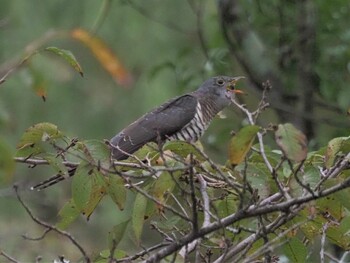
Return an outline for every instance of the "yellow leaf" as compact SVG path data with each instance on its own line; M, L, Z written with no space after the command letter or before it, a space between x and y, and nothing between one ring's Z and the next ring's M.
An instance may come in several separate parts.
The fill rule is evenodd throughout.
M242 162L245 158L250 149L252 144L254 141L255 137L259 130L259 126L254 125L250 125L242 128L231 140L229 146L229 158L230 162L232 165L236 165Z
M113 78L118 84L125 86L129 86L131 83L131 77L127 70L123 66L117 57L109 47L99 38L95 36L90 35L90 33L82 29L77 29L71 30L71 35L74 39L78 40L87 46L91 51L104 68Z

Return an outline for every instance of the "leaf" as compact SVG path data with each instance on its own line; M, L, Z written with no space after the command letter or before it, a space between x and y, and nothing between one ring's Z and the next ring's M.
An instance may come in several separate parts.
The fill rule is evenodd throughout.
M10 182L15 171L15 163L13 159L13 154L10 145L8 145L4 138L0 137L0 184L6 183Z
M275 132L275 138L276 142L283 152L286 157L290 160L298 162L305 160L307 156L307 140L305 135L291 124L287 123L285 124L279 124Z
M101 186L96 183L94 183L92 187L92 190L88 201L82 211L82 213L86 216L87 220L88 220L95 209L105 195L106 193L105 186Z
M147 204L147 198L143 195L139 193L136 196L133 209L132 216L132 229L133 229L137 244L138 243L139 245L144 223L144 218L146 210Z
M289 258L291 262L299 263L304 262L306 262L307 252L308 252L305 245L298 239L298 238L294 237L290 239L289 239L287 243L283 246L283 248L285 255Z
M59 212L59 214L58 214L60 218L59 222L55 225L60 229L65 229L73 222L77 219L80 214L80 212L77 208L75 204L73 199L70 199L63 207Z
M158 147L156 143L150 142L143 146L132 155L134 155L141 160L143 160L147 158L151 160L157 155L158 155Z
M350 236L347 234L348 230L344 232L339 226L333 226L333 225L329 227L326 232L326 236L329 241L335 244L345 250L349 250L350 248Z
M250 125L242 128L231 140L229 145L229 149L228 153L230 162L232 165L236 165L242 162L245 158L251 147L256 135L261 127L254 125Z
M166 192L172 192L173 188L174 188L175 184L174 180L168 172L163 172L155 182L154 184L152 194L153 192L154 197L162 203L165 203L164 196Z
M177 224L181 222L182 219L178 216L174 216L176 215L169 217L165 220L160 220L154 221L151 223L155 225L164 231L171 231L175 229Z
M45 50L53 53L61 57L67 61L83 78L83 73L82 69L80 65L71 51L62 49L55 47L46 47Z
M90 197L92 193L92 183L93 179L92 170L93 169L90 165L83 163L81 163L78 167L72 180L72 197L77 208L80 212L82 212L86 209L88 204L89 204Z
M110 150L107 145L103 142L98 140L85 140L87 141L78 142L77 144L79 149L81 149L85 155L85 159L86 159L91 163L95 165L99 165L106 169L109 169L111 165L110 160Z
M328 143L325 156L325 164L326 168L329 168L334 165L335 160L338 155L342 153L346 153L350 152L350 137L339 137L333 139Z
M27 129L21 138L19 143L17 145L18 153L17 151L16 156L22 156L26 157L30 155L36 155L46 151L42 143L64 137L61 131L59 131L56 125L49 123L38 123Z
M113 258L116 259L120 259L126 257L128 255L125 251L117 249L114 252ZM109 260L107 261L105 260L110 258L111 251L106 249L107 250L103 250L100 252L100 256L106 261L102 261L100 262L105 262L105 263L109 262ZM98 262L93 261L96 263Z
M253 165L248 165L247 170L247 179L253 188L258 190L258 192L260 199L263 199L276 192L277 191L276 187L277 187L273 180L271 176L271 174L268 169L264 163L257 163Z
M55 172L69 176L68 175L68 171L67 166L65 166L60 157L57 157L57 154L50 154L48 153L43 156L43 159L47 160L51 168L53 168Z
M120 210L124 210L124 208L126 200L127 192L124 185L124 180L116 175L112 174L110 174L107 178L106 176L107 187L106 189L108 194L111 198L117 205Z
M78 28L71 31L71 36L75 39L80 41L87 46L104 68L114 79L118 84L125 86L129 86L131 83L131 77L130 75L110 48L100 39L95 36L90 35L87 31Z
M32 67L30 67L31 76L33 79L32 88L37 95L42 98L44 102L46 101L47 93L47 84L44 77L41 72L39 72Z
M215 202L216 211L217 211L219 217L222 218L232 214L233 213L237 211L237 198L230 194L231 195L226 196L223 200L219 200Z
M193 154L198 160L202 161L206 160L203 157L193 145L184 141L170 141L164 144L163 151L167 151L168 150L184 158L188 156L189 154ZM201 146L200 142L196 142L196 146L201 149L202 149L202 144Z
M126 229L129 222L129 220L126 221L121 223L120 223L114 226L112 230L108 233L108 246L110 250L117 248L118 245L122 239L124 235Z

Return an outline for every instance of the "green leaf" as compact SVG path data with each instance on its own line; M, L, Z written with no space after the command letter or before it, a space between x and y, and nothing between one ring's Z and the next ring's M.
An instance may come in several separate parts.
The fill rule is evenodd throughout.
M152 160L158 153L158 147L156 143L151 142L149 143L148 143L142 147L133 154L134 155L141 160L143 160L147 158ZM132 158L129 159L133 160Z
M124 180L120 177L116 175L112 174L110 174L106 179L106 185L107 183L106 189L108 194L111 198L117 205L120 210L123 210L125 205L127 193L126 189L124 185Z
M272 193L276 192L277 191L277 187L273 180L271 175L268 169L264 163L257 163L253 165L248 165L247 172L247 179L253 188L258 190L259 197L262 199L267 197Z
M230 194L231 195L226 196L223 200L219 200L215 202L216 211L217 211L219 218L222 218L232 214L237 211L237 207L236 202L237 204L237 198Z
M164 231L170 231L174 230L177 224L181 222L182 219L178 216L171 216L164 220L160 220L154 221L151 223L154 224L158 227Z
M46 152L44 145L44 141L45 142L64 137L61 131L59 131L56 125L49 123L38 123L28 128L22 136L19 143L17 145L18 150L16 156L22 156L24 157L36 155L41 153Z
M350 152L350 137L338 137L340 138L335 138L330 141L329 142L327 146L325 157L325 164L326 168L329 168L334 165L335 160L338 155L342 153L346 153Z
M136 196L133 209L132 216L132 226L136 240L136 241L139 245L140 241L144 223L144 218L146 210L147 204L147 198L143 195L139 193Z
M87 207L89 203L90 197L92 193L93 174L92 173L93 171L91 166L87 164L83 163L81 163L78 167L72 180L72 197L76 206L79 211L83 212Z
M13 159L13 154L10 145L7 144L4 138L0 137L0 184L5 183L9 183L11 180L15 170L15 163Z
M55 172L69 176L68 175L68 170L67 166L65 166L60 157L57 157L57 154L54 154L46 153L44 157L43 155L43 159L47 160L51 168L53 168Z
M245 158L251 147L256 135L261 127L254 125L250 125L244 127L234 136L232 138L229 145L229 149L228 151L230 163L233 165L236 165L242 162Z
M276 142L283 152L288 159L294 161L299 162L304 160L307 156L307 140L305 135L291 124L287 123L285 124L279 124L275 132L275 136Z
M187 142L183 141L170 141L164 144L163 151L164 151L168 150L184 158L185 158L190 154L192 153L198 160L203 161L205 160L197 150L194 146ZM196 146L201 149L202 149L200 142L196 142Z
M30 67L31 76L33 80L32 83L32 88L37 95L42 98L44 102L46 101L47 93L47 83L42 73L36 70L32 67Z
M59 214L58 214L60 218L59 222L55 225L60 229L65 229L73 222L77 219L80 214L80 212L77 208L73 200L74 199L72 199L68 201L59 212Z
M120 259L126 257L128 255L125 251L117 249L114 252L113 258L116 259ZM108 259L110 257L111 251L107 249L100 251L100 256L104 259ZM100 261L103 262L108 263L109 261L109 260L107 261ZM93 261L96 263L98 262Z
M336 225L332 225L327 229L326 234L326 236L329 241L335 244L345 250L349 250L350 248L350 236L346 233L348 233L348 229L345 231L342 230L342 228Z
M87 141L82 141L77 143L78 148L81 149L84 154L86 159L91 163L95 165L99 165L105 169L109 169L111 165L110 160L110 150L107 145L103 142L98 140L85 140Z
M153 192L154 197L162 203L164 203L164 194L167 192L172 192L173 189L175 185L174 179L172 177L168 172L163 172L158 178L155 182L154 184L152 194Z
M129 220L124 222L123 222L116 225L113 228L108 234L108 246L111 251L113 248L117 248L117 247L122 239L127 228L127 226L129 222Z
M83 78L83 73L82 69L80 65L71 51L62 49L55 47L46 47L45 50L53 53L61 57L67 61Z
M298 239L298 238L294 237L290 239L289 239L287 243L283 246L283 248L285 255L289 258L291 262L299 263L304 262L306 262L307 252L308 252L305 245Z
M89 199L82 211L82 212L87 218L88 221L89 219L89 218L106 193L105 185L100 185L96 182L97 180L95 179L99 176L103 176L102 175L96 174L93 175L90 175L94 177L93 178L92 183L93 181L92 190Z

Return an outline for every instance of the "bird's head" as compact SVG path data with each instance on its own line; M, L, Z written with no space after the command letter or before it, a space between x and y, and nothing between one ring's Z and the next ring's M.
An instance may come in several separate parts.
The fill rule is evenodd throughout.
M241 76L235 77L221 76L217 76L209 79L203 83L197 91L206 97L214 100L219 107L223 108L229 105L237 93L243 93L243 92L234 88L238 80L245 78Z

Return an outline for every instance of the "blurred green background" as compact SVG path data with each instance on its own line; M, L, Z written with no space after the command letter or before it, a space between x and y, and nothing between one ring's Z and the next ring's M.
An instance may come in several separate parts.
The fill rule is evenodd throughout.
M298 123L303 122L303 114L312 116L313 130L309 138L311 150L323 146L333 137L349 135L349 118L346 114L350 104L350 31L348 23L350 4L347 0L325 1L305 1L311 7L312 28L315 34L309 34L312 39L311 69L306 69L316 76L316 89L312 90L315 106L312 112L303 112L296 103L307 88L299 85L300 73L304 60L301 42L296 41L300 32L300 6L292 1L273 0L265 1L233 1L239 8L243 35L247 32L246 25L254 32L254 38L245 38L234 47L223 34L218 3L226 1L194 0L103 1L89 0L81 1L61 0L41 1L2 0L0 4L0 78L10 69L13 62L22 57L26 51L50 31L69 31L78 28L95 31L96 35L112 50L132 79L130 85L121 85L107 72L86 46L68 36L58 37L42 44L39 49L53 46L71 51L84 70L84 79L61 58L45 53L37 54L26 64L7 78L0 88L0 120L1 140L15 152L17 143L26 128L38 122L52 122L69 136L81 139L109 139L125 126L147 111L172 97L195 90L204 80L214 75L247 76L238 86L247 93L239 99L253 109L257 104L261 90L256 83L267 80L268 74L254 78L254 65L265 69L271 66L273 73L281 79L283 86L277 86L272 78L273 89L278 90L285 97L297 98L290 104L300 114L283 120ZM70 196L69 181L42 192L30 192L28 187L52 174L51 170L44 168L29 169L18 163L13 177L1 173L0 188L0 248L16 258L25 261L33 261L39 254L46 260L63 254L73 260L79 259L79 252L67 241L51 233L44 241L26 241L20 235L40 236L42 229L33 223L15 198L11 186L15 182L19 185L24 198L40 218L54 224L57 220L57 213ZM117 223L122 221L128 209L122 212L106 197L88 222L83 218L68 229L89 252L98 252L107 247L106 237L109 230ZM245 122L242 114L236 109L231 108L226 111L227 119L216 119L202 141L206 151L214 160L224 163L231 130L238 130ZM279 107L265 111L258 124L265 126L282 121ZM45 102L32 90L39 83L47 89L47 97ZM242 61L248 57L252 62L248 68ZM268 61L262 59L259 53L260 47ZM266 139L274 147L272 135Z

